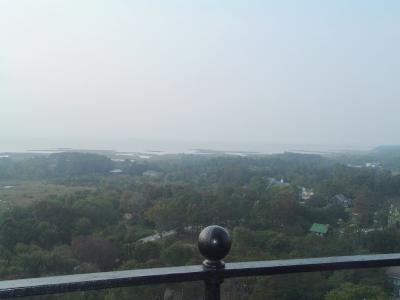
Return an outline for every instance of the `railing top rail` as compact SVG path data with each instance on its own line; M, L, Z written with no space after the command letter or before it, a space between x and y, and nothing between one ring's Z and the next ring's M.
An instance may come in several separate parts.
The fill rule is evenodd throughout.
M105 272L47 277L0 281L0 298L29 296L79 291L103 289L121 287L152 284L191 281L195 281L204 279L204 272L202 266L186 266L184 267L176 267L160 268L142 269L123 271Z
M46 277L41 278L0 281L0 298L8 298L80 291L112 288L142 285L206 280L213 274L225 278L293 273L349 269L395 266L400 265L400 254L379 254L373 255L345 256L299 259L230 263L226 264L224 268L213 270L205 268L201 265L191 266L146 269L73 275Z
M277 260L267 261L261 261L234 263L227 264L223 274L225 278L250 276L267 275L287 274L294 273L310 272L365 268L400 266L400 254L376 254L372 255L339 256L331 257L310 258L300 259Z

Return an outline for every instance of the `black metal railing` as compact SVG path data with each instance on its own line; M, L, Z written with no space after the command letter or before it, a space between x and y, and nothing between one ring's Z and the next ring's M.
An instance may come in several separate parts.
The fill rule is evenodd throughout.
M47 277L40 278L0 281L0 298L12 298L39 295L44 295L79 291L94 290L143 285L195 281L203 281L205 285L205 300L220 300L220 286L225 278L309 272L336 270L396 266L400 265L400 254L385 254L315 258L233 263L224 264L222 260L229 252L231 243L229 235L224 228L217 226L209 226L200 233L199 240L199 250L206 259L202 265L177 267L159 268L74 275Z

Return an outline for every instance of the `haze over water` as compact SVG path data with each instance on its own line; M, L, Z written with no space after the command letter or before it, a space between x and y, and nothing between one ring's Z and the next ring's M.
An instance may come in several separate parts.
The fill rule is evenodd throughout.
M78 141L70 142L66 141L42 140L36 140L17 142L1 143L0 148L0 152L29 152L33 150L40 152L50 150L76 149L77 150L114 150L120 152L154 152L154 154L164 154L193 153L197 150L208 150L225 151L241 153L250 152L255 152L264 154L277 153L281 153L286 151L293 152L313 152L318 153L352 151L361 151L370 150L374 147L347 145L312 145L290 144L251 144L229 143L207 142L190 142L146 140L132 139L124 141L120 140L104 141Z

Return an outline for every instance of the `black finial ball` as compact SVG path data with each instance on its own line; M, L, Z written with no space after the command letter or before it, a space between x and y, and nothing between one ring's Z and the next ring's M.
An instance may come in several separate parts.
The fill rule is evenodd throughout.
M201 231L198 240L198 247L201 254L208 260L213 262L217 262L224 258L229 252L231 247L231 240L229 234L225 228L216 225L212 225L207 227Z

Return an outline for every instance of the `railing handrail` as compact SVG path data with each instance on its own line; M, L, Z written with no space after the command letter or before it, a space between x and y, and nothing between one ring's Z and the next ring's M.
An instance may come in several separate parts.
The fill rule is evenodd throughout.
M201 265L177 267L156 268L132 270L71 275L24 279L0 281L0 298L9 298L40 295L80 291L104 289L142 285L195 281L205 281L212 276L217 276L221 278L227 278L268 275L348 269L352 269L393 266L400 265L400 254L376 254L374 255L362 255L296 259L264 261L258 261L234 263L227 263L223 269L213 270L206 269Z
M256 276L307 272L378 267L393 266L400 265L400 254L384 254L328 257L248 262L230 263L226 264L221 260L229 253L231 246L231 240L229 234L223 227L213 225L203 229L199 236L198 245L200 252L206 259L202 265L145 269L70 275L36 278L0 281L0 298L12 298L71 292L143 285L193 281L205 281L205 300L220 300L220 286L225 278Z

